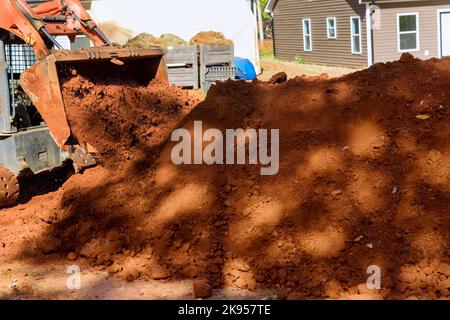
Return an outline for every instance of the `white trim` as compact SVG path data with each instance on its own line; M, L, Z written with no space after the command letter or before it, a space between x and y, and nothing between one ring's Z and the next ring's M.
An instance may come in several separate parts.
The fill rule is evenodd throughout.
M370 4L366 2L366 32L367 38L366 36L367 42L367 53L368 67L370 67L374 62L373 52L372 45L372 19L371 15Z
M305 52L311 52L313 47L312 44L312 29L311 18L304 18L306 19L302 19L302 24L303 42L303 48ZM310 39L310 48L308 51L306 48L306 44L305 23L307 20L309 23L309 33L308 35Z
M438 58L442 58L442 50L441 45L442 41L441 36L441 14L444 13L450 13L450 8L446 9L438 9L437 12L437 27L438 51L438 55L437 53Z
M418 12L406 12L404 13L398 13L397 16L397 38L398 52L402 53L407 52L416 52L420 51L420 17ZM400 17L405 16L411 16L413 15L417 16L416 17L416 31L401 32L403 33L401 34L411 34L415 33L416 35L416 42L417 48L413 49L407 49L401 50L400 47Z
M327 39L337 39L337 18L334 16L329 16L331 17L326 17L326 25ZM329 20L334 20L334 37L330 36L329 32L330 30L329 26L328 24Z
M361 17L359 16L351 16L350 19L350 27L351 45L351 53L354 54L362 54L362 34L361 21ZM354 39L352 38L358 34L353 34L353 19L358 19L359 27L359 35L358 33L359 39L359 45L360 51L358 52L354 51Z
M264 7L264 11L268 13L272 13L278 0L269 0L266 4L265 9Z

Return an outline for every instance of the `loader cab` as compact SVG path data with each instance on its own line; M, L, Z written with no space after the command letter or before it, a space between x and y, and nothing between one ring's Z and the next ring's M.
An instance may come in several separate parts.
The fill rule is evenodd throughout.
M67 153L63 152L55 143L39 113L29 98L20 87L19 81L21 73L36 64L36 58L31 47L12 37L0 39L0 168L5 168L15 176L30 174L35 174L61 166L64 161L69 158Z
M3 41L0 44L0 62L1 60L4 68L0 67L1 72L2 94L0 99L2 100L2 115L0 119L0 127L2 132L7 133L13 133L31 127L44 125L42 118L34 107L31 101L21 89L19 83L21 73L36 63L36 58L31 47L19 42L12 42L8 43Z

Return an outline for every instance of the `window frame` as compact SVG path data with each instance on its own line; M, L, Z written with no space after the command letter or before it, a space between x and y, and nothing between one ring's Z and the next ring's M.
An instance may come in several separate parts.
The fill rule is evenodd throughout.
M302 24L303 42L303 48L305 52L312 52L313 48L312 41L312 27L311 18L304 18L306 19L302 19ZM306 48L306 36L309 36L310 45L310 49L308 51ZM309 24L309 34L305 34L305 22L308 22Z
M337 18L335 17L328 17L327 16L326 21L327 39L337 39ZM330 20L334 20L334 37L331 36L329 32L331 28L329 26L329 22Z
M363 50L362 45L362 28L361 17L359 16L351 16L350 19L350 27L351 47L351 53L361 55ZM358 19L359 31L359 33L358 34L354 34L353 31L353 19ZM354 51L354 43L355 45L354 37L357 36L359 37L359 52Z
M397 49L399 53L411 52L415 52L420 51L420 25L419 12L408 12L404 13L398 13L397 16ZM416 18L416 31L405 31L401 32L400 29L400 17L402 17L403 16L415 16ZM401 49L401 43L400 39L402 34L413 34L415 33L416 35L416 48L414 49Z

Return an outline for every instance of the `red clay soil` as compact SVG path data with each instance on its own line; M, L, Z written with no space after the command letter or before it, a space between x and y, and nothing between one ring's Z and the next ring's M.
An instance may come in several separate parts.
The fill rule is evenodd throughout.
M87 87L85 95L71 95L72 103L67 103L69 119L76 136L98 148L107 161L114 158L115 166L100 166L70 178L58 191L39 197L42 208L19 206L24 218L36 211L43 222L32 228L15 258L31 259L39 263L78 257L79 263L104 267L111 273L131 281L138 278L166 279L189 278L207 279L215 287L229 285L247 289L264 288L277 289L280 298L427 298L434 299L450 297L450 147L448 138L450 134L450 60L418 61L405 54L401 61L375 65L366 70L333 80L297 78L279 84L228 82L213 87L205 100L187 116L181 126L191 129L195 120L203 120L204 126L221 129L250 128L280 129L280 173L272 177L259 175L259 166L174 166L169 158L174 144L165 141L185 110L182 101L187 98L177 89L157 86L141 89L94 87L87 81L76 77L66 84L65 90ZM369 291L366 286L368 266L381 267L382 290ZM157 125L155 135L146 131L159 121L164 124L161 131ZM153 111L165 114L157 121L152 121ZM146 93L161 100L147 103ZM13 208L1 211L10 217L15 213ZM92 123L82 107L90 108ZM119 109L120 104L130 108L129 113ZM151 116L141 109L142 104L149 108ZM4 236L9 241L13 241L13 235Z
M63 83L63 94L70 126L78 142L91 144L100 154L100 159L119 165L121 161L134 159L138 157L147 157L155 153L153 148L162 144L170 133L185 115L191 111L196 102L187 92L174 87L169 87L155 80L147 86L102 83L90 81L79 74Z

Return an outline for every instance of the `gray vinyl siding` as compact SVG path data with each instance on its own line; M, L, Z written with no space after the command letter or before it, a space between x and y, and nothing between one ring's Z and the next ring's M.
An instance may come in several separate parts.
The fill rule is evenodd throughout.
M366 5L360 5L357 0L279 0L276 5L273 11L274 23L274 38L275 56L281 59L294 60L298 54L304 62L328 65L338 65L358 68L367 66L368 62L367 55L367 42L365 13ZM351 49L350 16L360 16L361 20L361 38L362 54L352 54ZM304 18L311 18L312 44L312 52L304 52L302 21ZM326 17L336 17L337 23L337 39L327 39Z
M398 51L397 13L419 13L419 51L410 52L415 56L422 59L428 59L434 57L439 57L438 42L438 20L437 11L440 9L450 9L450 1L431 1L415 2L410 2L389 4L379 4L381 11L381 29L374 31L374 62L384 62L396 60L400 57L402 53ZM425 54L428 50L428 55Z

